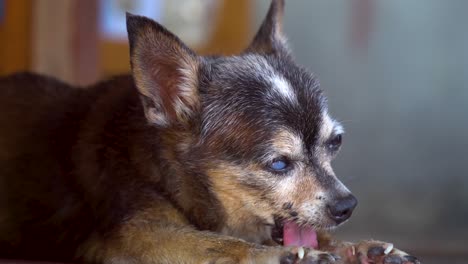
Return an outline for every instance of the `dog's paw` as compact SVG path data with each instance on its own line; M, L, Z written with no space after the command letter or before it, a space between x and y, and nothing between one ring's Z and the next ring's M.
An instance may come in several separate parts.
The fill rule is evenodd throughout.
M248 261L245 261L245 263L249 263L288 264L338 264L342 263L337 261L341 258L331 253L316 250L307 248L299 247L286 247L279 246L275 247L266 247L262 249L253 251Z
M341 259L336 255L329 253L311 249L299 247L300 248L291 248L291 250L280 259L280 264L338 264L337 260Z
M349 261L344 262L346 263L373 264L422 264L417 258L406 253L393 247L393 244L378 241L374 241L363 241L355 244L349 245L346 249L346 256Z

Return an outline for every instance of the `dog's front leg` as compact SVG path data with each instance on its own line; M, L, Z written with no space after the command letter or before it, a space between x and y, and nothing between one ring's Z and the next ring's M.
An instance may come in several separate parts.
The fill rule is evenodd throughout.
M200 263L237 263L300 264L331 264L335 263L334 257L327 253L299 248L273 247L252 244L243 240L204 231L200 231L190 226L177 211L158 208L153 208L139 213L123 224L114 232L104 237L93 237L80 249L79 254L86 262L95 263L127 263L158 264L166 263L174 264L179 263L183 264Z
M327 234L320 234L319 239L320 250L331 252L339 256L343 264L416 264L420 264L420 262L417 258L397 249L390 243L372 240L364 240L356 243L352 242L347 242L334 240Z

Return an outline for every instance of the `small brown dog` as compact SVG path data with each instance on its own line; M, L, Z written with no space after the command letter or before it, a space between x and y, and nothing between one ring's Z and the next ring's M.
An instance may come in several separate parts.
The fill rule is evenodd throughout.
M386 243L374 241L351 243L334 241L326 235L326 231L349 219L357 201L335 175L329 164L340 148L343 130L341 126L329 116L325 99L314 76L294 63L282 32L283 0L274 0L255 40L242 55L227 57L200 57L188 48L175 36L155 22L143 17L127 15L132 69L132 76L122 76L85 89L76 89L53 79L30 74L19 74L0 79L0 257L57 261L82 261L90 263L375 263L419 263L416 259Z

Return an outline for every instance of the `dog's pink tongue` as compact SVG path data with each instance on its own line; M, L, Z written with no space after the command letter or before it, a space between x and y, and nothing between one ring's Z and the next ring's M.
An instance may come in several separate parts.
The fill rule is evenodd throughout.
M309 227L299 227L296 223L292 222L285 222L283 229L283 242L284 246L300 246L312 248L316 249L318 248L317 233L313 228Z

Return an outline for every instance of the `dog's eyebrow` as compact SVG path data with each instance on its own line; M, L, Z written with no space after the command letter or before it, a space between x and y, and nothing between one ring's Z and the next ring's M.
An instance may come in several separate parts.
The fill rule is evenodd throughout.
M337 135L342 134L346 133L345 132L344 128L341 123L335 120L333 120L334 126L333 130L333 134Z
M331 135L335 135L342 134L344 133L344 129L342 125L337 121L331 118L327 112L323 112L322 115L322 119L321 126L319 134L320 140L323 142L327 140Z
M282 155L287 156L294 159L300 159L304 154L304 147L302 138L298 135L288 130L282 129L275 133L270 142L270 147L267 152L264 158L267 160L278 157L278 155Z

